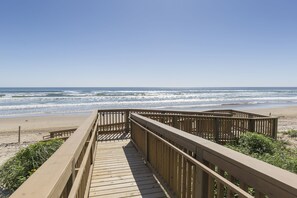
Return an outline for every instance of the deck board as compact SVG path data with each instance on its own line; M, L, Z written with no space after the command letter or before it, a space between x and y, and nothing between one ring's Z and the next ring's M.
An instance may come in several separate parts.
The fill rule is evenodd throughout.
M98 142L94 166L92 176L89 194L89 197L155 197L167 197L164 191L149 168L144 163L140 154L136 150L130 140L117 140L115 141L108 141Z

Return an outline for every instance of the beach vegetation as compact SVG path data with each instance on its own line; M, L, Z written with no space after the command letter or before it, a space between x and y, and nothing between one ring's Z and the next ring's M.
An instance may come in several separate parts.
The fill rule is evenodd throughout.
M292 138L296 138L297 136L297 130L290 130L284 133L286 134L290 137Z
M272 139L261 134L248 132L242 135L241 135L238 141L231 143L226 145L227 147L242 153L258 159L273 165L297 174L297 148L288 148L285 142Z
M5 190L11 193L17 189L21 184L41 166L58 148L62 145L63 141L58 139L54 139L44 142L39 142L32 144L27 147L20 150L15 156L11 158L5 163L0 167L0 187Z

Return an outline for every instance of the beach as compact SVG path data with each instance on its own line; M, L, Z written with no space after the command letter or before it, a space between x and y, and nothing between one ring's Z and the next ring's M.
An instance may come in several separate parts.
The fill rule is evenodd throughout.
M48 132L51 131L77 127L86 119L87 115L68 115L62 116L40 116L28 117L6 118L1 118L0 121L0 165L2 164L16 153L20 148L24 148L28 145L43 139L43 136L48 135ZM18 129L21 125L21 144L18 144Z
M279 117L278 127L278 131L281 132L293 129L297 129L297 106L292 106L288 107L281 107L267 108L251 109L243 110L250 112L265 115Z
M4 163L8 159L16 153L19 149L24 147L32 143L42 140L44 135L48 135L49 131L59 130L69 128L77 127L87 118L88 114L81 115L77 115L73 115L41 116L28 117L6 118L1 118L0 121L0 165ZM278 138L288 140L293 146L297 145L296 139L289 138L281 132L293 129L297 129L297 106L291 106L289 107L261 108L257 109L242 109L246 111L265 115L269 115L279 117L279 122L278 129L279 131ZM18 127L21 126L21 145L18 144Z

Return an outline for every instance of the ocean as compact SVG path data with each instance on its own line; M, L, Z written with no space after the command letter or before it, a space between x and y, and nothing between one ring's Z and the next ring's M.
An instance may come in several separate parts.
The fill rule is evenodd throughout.
M12 117L41 115L60 114L87 113L94 109L129 108L165 109L180 110L201 110L221 108L248 109L265 107L284 106L297 105L297 88L204 88L132 88L118 88L114 87L112 88L0 88L0 117Z

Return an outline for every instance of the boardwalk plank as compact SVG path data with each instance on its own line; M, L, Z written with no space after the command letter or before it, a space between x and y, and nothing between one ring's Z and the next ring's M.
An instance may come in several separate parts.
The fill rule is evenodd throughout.
M145 165L141 155L136 150L130 141L131 140L117 140L119 141L98 142L91 182L90 186L89 197L129 197L166 197L166 195L158 182L149 168Z

